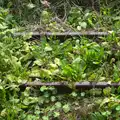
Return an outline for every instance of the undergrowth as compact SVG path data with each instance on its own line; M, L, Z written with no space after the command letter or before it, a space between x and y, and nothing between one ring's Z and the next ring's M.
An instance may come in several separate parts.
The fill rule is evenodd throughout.
M13 4L12 0L9 2L6 0L0 3L3 7L7 7L10 9L0 8L0 120L119 120L120 118L119 113L120 115L120 98L119 94L120 92L120 88L109 87L102 89L98 89L94 88L89 90L76 90L73 86L73 82L88 81L92 81L96 82L101 81L106 81L109 85L112 82L120 82L120 60L120 41L119 34L117 34L120 30L119 23L119 12L118 10L119 0L117 5L113 3L117 2L112 0L112 7L108 6L109 1L101 4L107 5L107 7L102 6L100 14L96 13L97 12L91 10L87 10L82 7L70 7L70 11L65 15L64 19L59 18L51 9L45 9L41 7L39 8L38 0L29 2L30 1L16 1L17 4ZM51 32L60 31L83 31L92 29L100 31L110 30L111 35L106 36L96 38L98 39L83 37L73 37L60 40L56 37L41 37L39 41L38 39L31 41L27 41L32 36L29 34L21 36L15 36L15 32L23 28L17 27L24 22L24 26L29 23L25 21L33 17L38 18L37 24L38 22L38 28L35 27L34 31L44 31L46 30ZM53 87L48 87L44 86L36 88L37 87L26 87L24 88L19 85L28 82L32 81L37 82L46 82L67 81L69 85L74 90L69 94L60 94L60 90ZM30 11L31 15L24 18ZM36 77L36 79L31 79L31 77ZM42 25L42 30L39 25ZM62 91L65 92L64 88ZM114 14L114 16L110 16Z

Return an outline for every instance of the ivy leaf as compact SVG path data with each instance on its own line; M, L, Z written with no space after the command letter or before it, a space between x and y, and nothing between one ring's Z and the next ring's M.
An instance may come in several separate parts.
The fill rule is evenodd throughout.
M54 102L56 101L56 97L55 96L51 96L51 101Z
M111 91L111 89L112 88L108 87L104 89L103 90L104 95L108 95L106 96L110 95Z
M81 92L81 97L84 97L85 96L85 92Z
M105 111L107 112L102 112L103 117L104 116L108 116L111 115L111 112L109 111Z
M87 27L87 23L86 22L82 22L81 25L81 27L85 29Z
M68 104L65 104L63 107L63 111L66 113L68 113L70 110L70 108Z
M77 94L76 92L72 92L71 94L74 98L75 96L76 98Z
M59 109L60 107L61 109L62 104L60 102L56 102L55 105L55 107Z
M47 98L51 95L47 92L45 92L44 95L45 98ZM48 99L47 101L49 101Z

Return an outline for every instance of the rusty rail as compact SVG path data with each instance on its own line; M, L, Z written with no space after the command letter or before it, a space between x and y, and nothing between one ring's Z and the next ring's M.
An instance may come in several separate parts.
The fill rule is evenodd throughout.
M119 87L120 85L120 81L119 83L115 83L103 82L76 82L75 84L74 82L74 87L79 88L98 88L113 87ZM26 87L30 86L28 87L35 87L48 86L63 87L69 87L69 84L66 82L46 82L48 83L40 82L28 82L24 84L21 85L25 87Z
M28 34L32 33L30 34L33 36L106 36L110 34L109 32L97 32L91 31L88 31L84 32L61 32L63 33L57 32L52 32L54 33L50 32L20 32L13 34L16 36L22 36Z

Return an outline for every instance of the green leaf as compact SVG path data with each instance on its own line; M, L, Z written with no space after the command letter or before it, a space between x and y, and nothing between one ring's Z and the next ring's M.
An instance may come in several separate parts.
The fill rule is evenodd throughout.
M36 68L33 68L31 71L30 76L40 76L40 70Z
M7 110L5 109L3 109L0 114L0 116L4 116L4 118L7 114Z
M81 31L79 30L81 30L81 26L77 26L77 30Z
M44 10L42 12L42 17L46 17L44 16L48 17L49 15L48 11Z
M39 66L41 66L43 63L41 59L38 59L34 61L34 65L35 64Z
M3 30L8 28L8 27L5 23L1 23L3 24L0 24L0 29Z
M59 58L55 58L55 60L54 61L56 65L60 66L61 64L61 63Z
M83 22L79 25L81 25L81 27L85 29L87 27L87 23L85 22Z
M44 50L47 52L52 51L52 48L50 46L46 46Z
M120 111L120 106L119 104L116 108L117 111Z
M40 89L41 92L43 92L49 89L45 86L42 86Z
M72 63L74 64L79 63L80 63L81 59L82 58L78 57L74 59Z
M62 105L60 102L56 102L55 105L55 107L59 109L60 107L61 109Z
M111 101L110 100L109 98L105 98L100 105L100 107L101 107L107 103Z
M117 90L118 93L120 93L120 85Z
M68 113L70 110L70 106L67 104L66 103L63 107L63 111L66 113Z
M104 95L108 95L106 96L110 95L111 91L111 89L112 88L108 87L104 89L103 90Z
M0 85L0 90L3 90L3 86Z
M71 94L74 98L75 96L76 98L77 94L76 92L72 92Z
M116 16L118 17L113 17L113 20L120 20L120 16Z
M81 92L81 97L84 97L85 96L85 92Z
M49 120L49 117L47 116L43 116L42 119L45 120Z
M29 9L33 9L36 5L32 3L28 3L30 4L27 4L27 6Z
M29 105L30 103L29 102L29 98L28 100L27 98L23 100L23 104L25 105Z
M58 112L54 112L54 116L55 118L60 116L60 113Z
M23 34L23 39L26 40L31 38L32 36L32 32L28 32L30 33L25 34L27 33Z
M56 97L55 96L51 96L51 101L54 102L56 101Z
M58 68L59 67L55 64L51 63L49 65L50 67L56 69L54 68Z
M109 111L105 111L107 112L102 112L103 117L104 116L108 116L111 115L111 112Z

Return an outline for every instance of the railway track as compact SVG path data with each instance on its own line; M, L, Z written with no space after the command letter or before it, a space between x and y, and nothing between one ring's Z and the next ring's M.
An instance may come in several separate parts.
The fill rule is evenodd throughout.
M85 36L87 37L88 36L94 37L107 36L111 34L110 32L97 32L90 31L86 32L65 32L61 33L57 32L58 33L45 32L39 33L41 32L33 32L31 33L32 37L31 41L32 40L35 38L41 37L44 36L50 37L51 36L62 37L66 37ZM120 83L116 83L102 82L89 82L85 81L87 82L77 82L73 84L74 88L79 89L85 89L98 88L113 87L119 87L120 85ZM66 82L26 82L28 83L24 83L19 86L26 88L27 87L34 87L49 86L53 86L59 88L59 89L65 87L63 88L68 89L72 90L71 89L68 83ZM28 32L19 32L14 34L16 36L22 36L28 34ZM33 79L35 79L34 77Z

